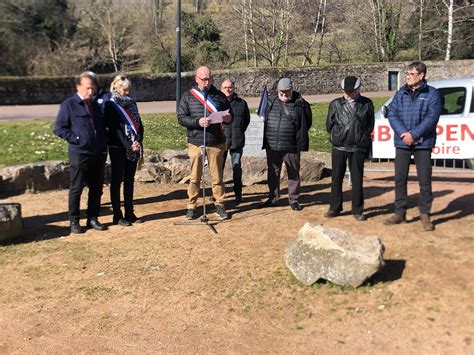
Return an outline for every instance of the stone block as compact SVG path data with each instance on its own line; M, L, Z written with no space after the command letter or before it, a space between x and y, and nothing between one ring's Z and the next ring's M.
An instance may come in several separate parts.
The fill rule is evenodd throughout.
M296 237L287 244L284 257L287 267L299 281L306 285L311 285L322 278L337 285L358 287L374 274L382 269L385 265L383 260L384 246L377 236L362 236L349 233L339 229L329 229L320 225L316 226L306 223L299 231Z
M12 242L23 234L23 225L21 215L21 204L17 203L2 203L0 206L0 243Z

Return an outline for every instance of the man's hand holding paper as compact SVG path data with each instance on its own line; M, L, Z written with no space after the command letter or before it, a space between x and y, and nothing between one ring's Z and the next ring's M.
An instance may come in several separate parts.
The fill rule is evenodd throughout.
M226 111L220 111L212 113L207 117L209 123L212 124L219 123L223 123L221 122L227 123L231 121L231 115L229 114L229 110L224 110Z

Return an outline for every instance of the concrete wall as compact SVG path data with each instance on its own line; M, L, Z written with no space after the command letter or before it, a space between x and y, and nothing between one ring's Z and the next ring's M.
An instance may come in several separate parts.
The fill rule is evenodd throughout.
M275 90L278 79L284 76L290 77L294 82L296 88L304 94L321 94L338 92L340 88L339 84L346 75L356 75L362 77L363 91L381 91L388 90L388 71L398 71L402 73L408 62L397 62L395 63L383 63L356 65L335 65L319 67L260 69L226 70L213 72L215 85L219 85L224 78L232 78L236 83L236 91L242 96L258 96L263 86L267 83L270 91ZM75 91L73 77L63 77L46 78L38 77L0 77L0 105L23 104L36 104L59 103ZM132 74L128 75L134 85L134 94L138 101L148 101L175 100L175 74ZM474 60L426 62L428 68L427 80L433 80L469 76L474 76ZM187 90L194 82L194 73L182 73L182 91ZM101 75L100 80L107 88L112 78L112 75ZM403 83L403 75L398 77Z

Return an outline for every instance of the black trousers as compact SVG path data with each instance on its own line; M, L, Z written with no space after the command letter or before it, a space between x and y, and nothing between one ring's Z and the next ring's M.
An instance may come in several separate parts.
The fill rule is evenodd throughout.
M92 155L69 152L70 176L69 199L69 217L70 221L79 221L80 217L80 201L82 192L85 185L87 185L89 190L88 195L87 219L98 217L100 208L100 202L103 189L104 171L106 158L106 154Z
M280 181L281 169L283 162L285 163L288 175L288 195L289 203L291 204L298 201L300 194L300 177L299 173L300 169L300 153L296 151L275 151L270 149L266 149L268 175L269 199L275 201L279 199L280 193Z
M407 183L411 156L413 155L416 164L417 174L420 190L419 203L418 203L420 212L424 214L429 214L431 210L433 198L432 193L432 174L431 153L431 149L400 149L396 148L395 165L395 213L400 216L405 217L408 203L407 200Z
M123 182L124 207L125 211L125 220L133 216L133 202L134 182L134 178L137 166L138 160L132 161L126 158L126 150L123 148L113 147L109 147L109 152L111 163L111 174L110 195L113 211L113 216L114 220L124 218L121 209L120 191L122 182Z
M331 184L330 209L332 211L339 212L343 210L342 186L348 160L352 186L352 214L358 215L363 213L364 200L363 187L364 163L367 152L351 152L341 151L334 148L332 150L332 180Z

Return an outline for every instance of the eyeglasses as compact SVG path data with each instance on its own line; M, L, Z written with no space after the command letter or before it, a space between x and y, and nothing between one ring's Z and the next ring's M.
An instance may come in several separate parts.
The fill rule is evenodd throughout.
M206 82L208 82L212 80L212 77L206 78L201 78L197 76L196 76L198 79L204 82L208 81Z
M411 72L405 72L404 74L406 75L404 76L413 77L420 75L420 73L416 73L415 71L415 73Z

